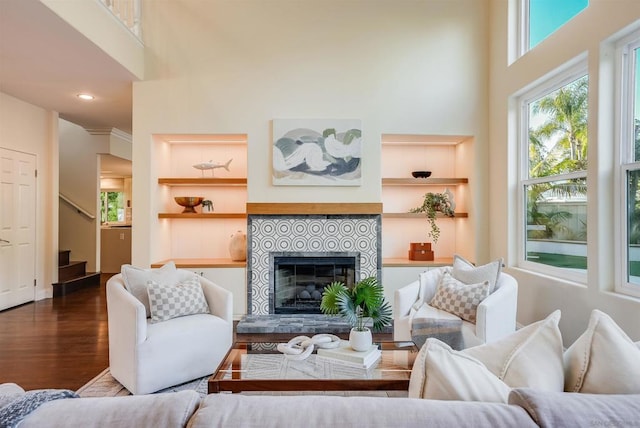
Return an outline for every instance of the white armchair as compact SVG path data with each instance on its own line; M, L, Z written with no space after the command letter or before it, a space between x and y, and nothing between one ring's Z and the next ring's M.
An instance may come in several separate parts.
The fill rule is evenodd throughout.
M461 332L465 347L470 347L494 341L514 332L516 328L517 290L517 281L509 274L501 272L496 283L496 289L480 303L477 309L476 324L463 320ZM430 270L422 274L420 278L412 283L395 291L393 308L394 326L394 341L412 341L411 329L413 320L418 318L455 319L461 319L455 315L430 306L427 303L433 298L445 268L445 267ZM419 304L424 301L424 305Z
M111 374L133 394L147 394L213 373L230 348L232 340L232 293L203 277L199 278L207 302L211 313L184 316L160 322L153 323L147 318L145 306L126 289L122 274L118 274L109 279L106 286L109 338L109 360ZM178 269L178 274L182 279L195 274L189 271Z

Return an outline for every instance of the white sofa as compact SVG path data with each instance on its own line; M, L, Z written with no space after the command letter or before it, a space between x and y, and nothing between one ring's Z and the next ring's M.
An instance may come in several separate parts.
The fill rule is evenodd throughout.
M118 274L108 280L106 287L109 336L109 360L111 374L133 394L147 394L200 377L213 373L230 348L233 334L232 305L232 293L203 277L199 278L211 314L198 314L180 317L161 322L153 323L146 316L145 306L125 288L122 274ZM193 272L177 269L181 279L193 276Z
M511 275L501 272L496 283L496 289L477 307L477 319L476 324L462 320L462 337L466 348L494 341L514 332L516 328L517 290L517 281ZM433 297L446 266L429 270L421 274L419 279L406 286L399 289L395 292L393 309L394 325L394 341L412 341L411 328L413 320L419 318L429 318L459 320L459 316L432 307L427 304ZM423 305L419 305L422 301L427 302Z

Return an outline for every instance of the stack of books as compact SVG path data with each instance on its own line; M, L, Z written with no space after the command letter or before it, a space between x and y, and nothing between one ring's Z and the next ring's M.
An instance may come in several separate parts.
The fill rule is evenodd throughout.
M317 361L329 361L333 363L337 363L367 369L376 363L381 357L381 352L377 345L373 345L369 350L360 352L352 349L348 341L341 341L340 345L336 348L330 349L319 348L317 351Z

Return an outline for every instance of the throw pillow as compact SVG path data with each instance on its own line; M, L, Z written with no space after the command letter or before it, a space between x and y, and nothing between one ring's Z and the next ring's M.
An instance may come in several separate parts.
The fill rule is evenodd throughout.
M479 361L469 355L454 350L446 344L434 338L428 338L416 357L410 378L408 397L443 400L479 401L507 403L510 388L493 374Z
M148 281L154 281L163 284L175 284L180 280L179 275L179 271L177 270L174 262L170 261L158 269L144 269L129 265L122 265L121 272L126 289L145 306L147 319L150 317L150 308L147 287Z
M489 282L485 281L477 284L466 284L452 277L448 271L445 271L434 296L429 303L429 305L456 315L463 319L472 323L476 322L476 314L478 305L489 295Z
M561 334L558 326L561 315L560 311L556 310L545 319L524 327L512 334L494 342L465 349L464 353L473 357L484 364L486 368L511 388L524 387L530 387L550 391L564 391L563 346Z
M159 322L182 316L204 313L210 313L199 279L195 274L193 277L174 285L161 284L151 280L148 285L148 294L151 312L151 318L152 322Z
M593 310L586 331L564 352L565 382L565 391L601 394L635 394L640 393L640 351L636 345L615 322L610 316L598 310Z
M454 260L452 270L452 276L457 279L467 284L473 284L488 281L490 285L489 291L491 294L494 290L500 274L503 262L502 258L496 260L487 264L477 267L473 264L462 257L458 255L454 255Z

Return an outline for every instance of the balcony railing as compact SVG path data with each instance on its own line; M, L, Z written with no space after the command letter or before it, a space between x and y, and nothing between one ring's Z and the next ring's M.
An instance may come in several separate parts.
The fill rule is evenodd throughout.
M139 39L142 39L142 34L140 21L141 15L141 0L99 0Z

